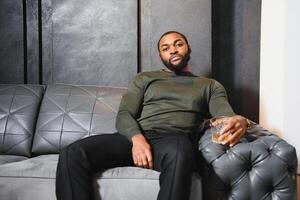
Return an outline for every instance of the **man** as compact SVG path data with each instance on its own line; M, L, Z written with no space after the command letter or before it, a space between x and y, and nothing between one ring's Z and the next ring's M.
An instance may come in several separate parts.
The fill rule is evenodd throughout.
M140 73L130 83L127 92L122 99L117 117L116 127L119 133L111 135L100 135L87 138L76 142L64 149L60 155L57 172L56 190L58 200L92 199L93 190L93 173L108 168L124 166L136 166L160 171L160 189L157 200L179 200L188 199L192 174L197 168L196 150L193 139L199 126L208 115L215 117L223 116L223 118L215 121L213 125L226 122L222 131L223 135L219 140L224 145L234 146L244 134L247 127L247 119L241 116L235 115L228 102L224 88L214 80L193 75L188 64L190 57L191 49L186 38L183 34L174 31L170 31L162 35L158 42L159 55L167 70Z

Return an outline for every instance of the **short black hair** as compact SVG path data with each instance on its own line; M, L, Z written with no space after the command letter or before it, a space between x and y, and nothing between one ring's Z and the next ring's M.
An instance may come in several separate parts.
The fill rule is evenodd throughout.
M179 32L175 31L168 31L163 34L162 35L159 39L157 44L158 50L159 51L160 51L159 46L159 44L162 38L167 35L170 34L175 33L179 35L184 39L187 44L188 45L189 45L188 41L186 37L186 36Z

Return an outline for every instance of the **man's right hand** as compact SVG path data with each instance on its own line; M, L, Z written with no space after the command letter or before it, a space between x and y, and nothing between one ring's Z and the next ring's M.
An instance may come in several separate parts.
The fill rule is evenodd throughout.
M132 139L133 146L132 147L132 155L134 163L136 166L144 168L151 169L153 168L153 161L152 156L151 147L145 138L142 134L138 134L132 137Z

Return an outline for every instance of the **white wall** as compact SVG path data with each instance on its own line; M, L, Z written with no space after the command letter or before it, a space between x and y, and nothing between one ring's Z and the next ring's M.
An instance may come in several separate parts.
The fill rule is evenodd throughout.
M260 83L260 114L259 118L260 124L282 137L290 143L295 146L297 150L298 160L300 159L300 28L299 24L300 16L300 0L263 0L262 3L261 41L261 60ZM298 166L299 173L300 171Z

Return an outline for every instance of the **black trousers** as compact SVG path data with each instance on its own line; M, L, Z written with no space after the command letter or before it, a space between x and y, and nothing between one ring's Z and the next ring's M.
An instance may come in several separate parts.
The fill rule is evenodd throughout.
M118 134L106 134L89 137L78 141L70 145L61 151L58 164L56 178L56 194L58 200L89 200L93 199L93 173L109 168L127 166L134 166L131 152L132 146L131 142L125 136ZM196 156L197 152L195 147L189 136L176 133L148 132L144 134L152 149L154 170L161 171L159 179L160 189L157 200L182 200L188 199L190 191L191 179L193 173L197 168L197 160Z

